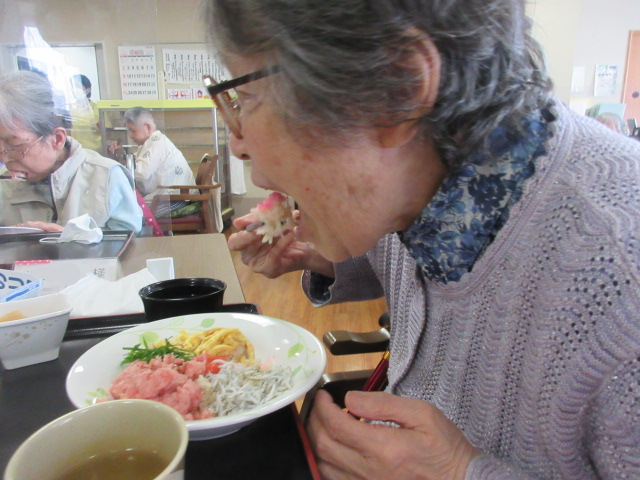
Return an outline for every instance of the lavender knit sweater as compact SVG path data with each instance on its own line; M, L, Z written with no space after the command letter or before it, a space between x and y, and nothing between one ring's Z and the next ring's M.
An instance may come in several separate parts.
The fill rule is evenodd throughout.
M545 156L537 159L535 175L526 182L522 200L511 209L510 219L474 266L460 281L442 286L426 279L396 234L386 236L365 256L338 265L329 303L386 295L392 322L391 355L388 392L428 400L440 408L484 454L470 463L466 480L535 479L640 479L640 142L629 140L559 106ZM308 293L312 277L305 271L302 284Z

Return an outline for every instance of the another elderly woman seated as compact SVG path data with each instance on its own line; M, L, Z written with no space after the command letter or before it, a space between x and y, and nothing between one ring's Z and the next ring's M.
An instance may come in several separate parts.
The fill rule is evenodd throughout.
M69 136L54 108L52 88L46 77L37 73L23 71L0 76L0 160L5 163L3 174L7 177L13 176L16 181L6 179L0 182L0 225L23 225L41 228L46 231L61 231L69 220L84 214L90 215L101 228L112 230L126 230L138 232L142 225L142 212L136 200L132 177L122 165L93 151L84 149L78 142Z

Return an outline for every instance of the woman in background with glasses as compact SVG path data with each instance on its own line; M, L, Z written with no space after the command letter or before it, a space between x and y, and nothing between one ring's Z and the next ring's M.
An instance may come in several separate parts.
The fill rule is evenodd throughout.
M254 184L291 195L301 208L297 228L269 245L251 230L230 236L229 248L240 251L246 264L268 276L303 268L303 286L314 304L385 296L392 320L387 392L348 393L344 412L322 390L317 395L307 426L323 477L331 479L640 479L640 144L573 113L554 97L536 44L529 35L523 0L295 0L207 0L206 19L213 43L235 80L216 85L210 81L210 91L231 128L230 146L237 157L251 159ZM239 229L255 221L251 214L234 222Z
M13 176L24 181L5 179L1 180L0 226L20 225L36 227L49 231L61 231L69 220L88 213L102 229L140 231L143 214L135 197L131 176L123 166L92 151L84 149L77 141L68 136L61 119L54 110L51 85L43 75L34 72L23 71L0 76L0 161L5 163L3 177Z

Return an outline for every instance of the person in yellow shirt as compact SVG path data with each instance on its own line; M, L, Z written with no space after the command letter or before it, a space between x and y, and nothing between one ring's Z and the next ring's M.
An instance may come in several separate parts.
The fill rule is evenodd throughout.
M96 151L101 153L102 147L102 138L100 130L99 117L99 111L96 103L91 100L91 94L92 84L88 77L81 74L72 76L72 81L75 88L76 96L76 102L70 106L70 112L72 123L72 127L69 132L71 136L79 142L84 148Z

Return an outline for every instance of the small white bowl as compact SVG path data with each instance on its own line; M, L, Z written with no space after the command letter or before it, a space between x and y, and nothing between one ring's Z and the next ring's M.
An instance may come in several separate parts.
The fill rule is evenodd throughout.
M64 294L58 293L29 299L4 303L0 303L0 317L12 311L17 311L23 314L26 318L10 321L0 322L0 359L5 369L9 370L53 360L58 358L60 346L69 320L71 308Z

